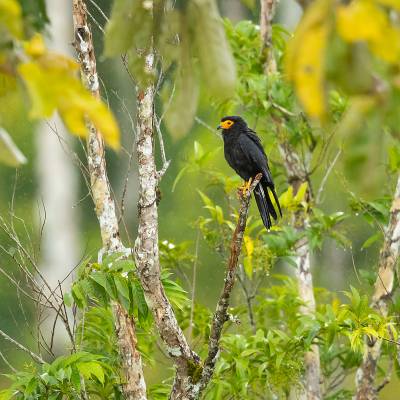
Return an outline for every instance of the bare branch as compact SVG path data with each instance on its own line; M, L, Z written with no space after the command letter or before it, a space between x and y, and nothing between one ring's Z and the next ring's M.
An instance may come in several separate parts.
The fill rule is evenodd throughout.
M322 194L326 184L328 178L333 169L333 168L341 154L342 150L343 149L339 149L337 153L327 169L325 174L322 180L319 188L317 194L315 202L318 204L320 203Z
M218 357L219 351L219 344L224 324L229 318L227 311L228 310L231 293L234 286L239 256L241 252L244 232L246 227L247 217L250 201L251 193L260 181L263 174L258 174L253 181L249 191L243 196L241 196L241 202L238 221L231 241L230 254L224 281L224 286L218 302L212 322L208 348L208 355L204 363L203 371L200 383L200 391L206 387L210 380L213 374Z
M45 362L41 357L24 346L18 342L16 341L4 332L1 329L0 331L0 335L6 340L11 343L19 349L30 355L35 361L41 364L44 364Z
M17 371L9 362L2 352L0 350L0 357L7 366L11 369L13 373L17 373Z
M194 314L195 300L196 288L197 272L198 256L199 250L200 234L200 230L198 230L197 233L195 248L195 254L194 258L192 274L193 274L192 278L191 291L191 305L190 314L189 327L189 331L188 335L190 341L192 338L192 334L194 322Z

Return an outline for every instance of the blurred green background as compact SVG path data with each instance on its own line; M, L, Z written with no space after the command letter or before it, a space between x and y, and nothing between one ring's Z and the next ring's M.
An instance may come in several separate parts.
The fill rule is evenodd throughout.
M26 223L17 224L16 228L25 245L32 246L40 261L44 249L40 244L40 231L46 209L45 231L63 212L62 207L48 210L42 191L41 171L55 168L51 160L52 149L38 150L40 143L38 136L43 126L28 119L27 105L11 95L2 99L2 124L12 135L16 143L28 159L28 163L18 170L0 166L0 214L7 220L13 201L14 213ZM229 176L233 175L223 158L222 140L198 120L215 128L222 116L211 105L207 93L202 92L198 117L191 130L183 139L175 140L164 130L167 159L171 159L171 165L161 183L162 200L159 206L160 224L160 239L176 243L190 241L193 250L197 234L194 222L203 212L203 205L196 189L204 190L209 182L199 171L185 174L172 191L175 179L185 164L193 155L195 142L199 142L205 151L216 150L207 165ZM137 189L135 156L130 164L129 154L135 139L131 119L135 119L135 88L119 59L110 60L103 57L103 37L98 25L104 26L105 21L98 9L88 1L94 38L103 95L115 114L121 127L123 148L119 153L107 152L108 172L117 202L121 203L127 176L128 178L124 215L125 225L122 231L125 241L134 241L137 225L136 211ZM327 183L322 208L330 212L349 210L350 191L366 200L372 200L389 193L393 183L387 173L388 149L391 139L381 134L379 125L371 123L367 129L346 138L342 153ZM352 248L345 250L329 239L314 257L314 284L339 292L348 289L352 283L359 287L358 275L362 269L367 274L375 268L379 247L379 242L362 251L361 246L375 230L355 213L342 228L352 240ZM65 151L72 175L72 185L65 183L74 200L67 208L73 217L76 249L71 252L75 260L66 265L47 265L45 269L47 276L64 276L87 254L95 255L100 246L100 237L91 199L79 166L70 152ZM37 317L31 304L18 294L5 278L0 277L0 325L2 330L34 349L36 332L32 328ZM197 300L213 308L221 286L224 262L212 255L207 245L200 240L197 288ZM219 2L221 15L235 22L246 18L256 22L260 19L258 7L251 7L251 1L225 0ZM287 189L287 184L279 168L280 156L267 129L260 132L275 172L278 195ZM281 1L275 20L291 31L302 14L299 7L294 1ZM29 361L26 356L0 338L0 349L15 366ZM0 267L12 272L19 280L18 270L10 259L0 252ZM382 391L382 399L395 399L400 386L398 382L393 382ZM68 138L69 146L85 160L81 144L76 138ZM325 172L325 166L312 178L317 188ZM97 4L109 15L110 1L96 0ZM65 34L65 47L72 55L71 32ZM0 230L0 243L6 248L12 245ZM217 202L222 202L222 193L210 190ZM0 372L7 373L8 369L0 358ZM49 26L47 36L51 44L53 26ZM71 15L61 17L72 26ZM258 215L253 203L251 214ZM290 268L282 266L283 271L290 273ZM0 376L0 388L6 382ZM55 2L59 8L62 0ZM253 128L255 121L249 121Z

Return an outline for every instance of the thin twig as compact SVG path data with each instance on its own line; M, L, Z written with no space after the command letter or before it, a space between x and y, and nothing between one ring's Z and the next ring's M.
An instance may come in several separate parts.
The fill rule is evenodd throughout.
M320 203L322 194L326 184L328 178L333 168L341 154L342 150L341 148L340 148L332 161L327 169L327 170L322 180L319 188L317 194L315 202L318 204Z
M15 373L17 373L17 371L9 362L2 352L0 350L0 358L2 358L3 362Z
M1 330L0 329L0 334L4 339L8 341L14 345L19 349L25 352L31 356L35 361L41 364L44 364L45 362L41 357L24 346L18 342L16 341L4 332Z
M198 230L197 233L195 249L195 257L193 265L192 289L191 306L190 314L189 331L188 336L190 341L192 339L192 335L194 322L194 314L195 298L196 284L197 274L198 254L199 248L200 234L200 230Z
M220 138L222 137L215 128L213 128L203 120L197 116L194 117L195 121L207 129L218 137Z

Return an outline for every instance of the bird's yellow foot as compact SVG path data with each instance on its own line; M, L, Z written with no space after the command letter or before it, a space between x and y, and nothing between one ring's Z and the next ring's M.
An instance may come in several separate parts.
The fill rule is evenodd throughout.
M250 188L253 178L248 179L250 180L244 182L244 183L240 188L242 195L243 196L245 196L250 189Z

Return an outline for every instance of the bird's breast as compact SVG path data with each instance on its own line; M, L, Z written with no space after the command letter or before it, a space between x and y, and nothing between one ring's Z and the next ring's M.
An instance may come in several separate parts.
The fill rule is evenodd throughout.
M226 140L224 136L224 154L226 159L228 163L236 172L240 176L244 179L248 180L252 175L252 168L247 155L243 151L237 138L227 138Z

